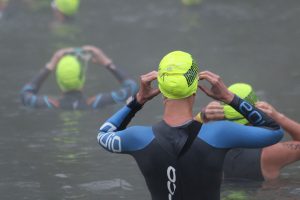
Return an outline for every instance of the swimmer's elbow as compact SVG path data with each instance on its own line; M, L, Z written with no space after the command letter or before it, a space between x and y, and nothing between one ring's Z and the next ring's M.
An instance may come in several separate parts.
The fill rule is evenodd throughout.
M100 131L97 136L97 143L106 150L108 150L106 147L105 142L103 140L105 139L105 135L106 133Z
M276 133L275 139L276 143L280 141L283 137L284 133L283 129L280 127L279 128L279 129L274 132L276 132L275 135Z
M121 140L119 136L115 135L115 133L114 132L110 132L106 133L100 131L97 137L97 141L100 146L106 150L110 152L119 153L121 152Z
M277 130L272 131L272 134L270 136L270 143L266 145L272 145L278 143L283 137L284 133L282 129L280 128Z

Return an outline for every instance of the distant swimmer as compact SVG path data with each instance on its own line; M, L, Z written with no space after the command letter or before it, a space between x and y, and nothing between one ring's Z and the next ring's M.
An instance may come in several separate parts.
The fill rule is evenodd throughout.
M75 15L78 11L80 4L80 0L52 0L51 6L54 13L54 16L56 20L60 21L64 21L71 18L75 16Z
M243 179L259 181L275 179L280 175L280 170L286 166L300 160L300 124L294 121L278 111L268 103L264 102L258 102L256 94L251 85L244 83L237 83L230 86L228 89L235 94L246 100L250 103L263 111L272 118L292 137L293 141L287 141L278 143L264 148L248 149L243 148L233 149L228 152L225 159L223 168L224 172L224 179ZM251 126L252 124L239 113L230 106L221 104L220 102L210 102L195 119L206 122L218 120L227 120L235 122L239 124Z
M46 108L53 109L57 108L70 109L84 109L88 108L97 109L101 108L110 104L124 103L128 97L136 94L138 87L135 81L127 76L125 73L114 65L111 59L106 56L99 48L92 46L84 46L81 48L67 48L58 50L42 70L28 83L24 86L21 92L21 98L23 105L34 108ZM119 89L106 93L100 93L91 97L86 97L83 93L83 89L86 77L87 61L89 59L96 64L102 65L115 76L121 85ZM47 95L38 95L38 91L46 79L51 73L53 71L55 71L57 83L63 94L60 98L54 98ZM103 83L102 88L107 84Z
M141 76L140 88L136 96L125 106L104 122L100 128L97 139L100 146L111 152L129 154L134 157L144 177L153 200L169 199L184 200L220 200L220 187L222 180L222 166L225 155L232 148L241 147L256 148L274 144L282 138L283 133L278 124L264 113L228 90L219 76L209 71L198 72L198 65L189 53L178 51L174 51L164 56L160 63L158 70ZM233 122L223 121L202 124L193 119L193 107L198 87L209 96L232 106L256 127L250 127L242 126ZM126 128L130 121L146 102L157 96L161 91L163 95L164 111L162 120L153 126L133 126ZM211 85L210 89L200 85L199 79L208 81ZM153 87L151 83L157 79L158 83L158 88Z

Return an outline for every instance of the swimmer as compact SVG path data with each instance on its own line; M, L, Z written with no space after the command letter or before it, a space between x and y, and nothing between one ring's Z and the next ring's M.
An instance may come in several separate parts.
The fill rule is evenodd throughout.
M70 109L87 109L85 108L99 109L111 104L124 103L128 97L134 95L137 91L138 88L136 82L128 77L125 73L114 65L111 59L104 54L101 49L93 46L84 46L81 48L67 48L58 50L42 70L34 77L32 81L26 84L21 91L21 98L23 105L34 108L46 108L53 109L57 108ZM106 93L100 93L91 97L86 97L83 93L83 88L85 83L87 66L84 66L84 61L86 63L89 58L96 64L104 66L104 68L111 72L121 85L119 89ZM46 95L38 95L39 89L50 74L55 71L57 83L62 93L62 97L57 99Z
M255 93L250 85L245 83L236 83L229 87L230 91L244 99L248 100L250 103L263 111L273 119L292 137L292 141L281 142L264 148L248 149L233 149L228 152L225 159L223 168L224 172L224 179L245 179L259 181L276 179L280 174L280 170L286 166L300 160L300 124L291 119L279 112L272 106L266 102L258 101ZM196 118L201 121L201 117L206 122L218 120L229 120L241 124L251 126L251 123L231 107L227 105L223 105L219 102L210 102L202 111L200 115L198 114Z
M198 67L196 62L190 54L182 51L175 51L164 56L159 65L158 71L153 71L140 77L140 88L136 96L125 106L101 125L97 139L100 146L109 152L129 154L134 157L144 177L153 200L169 199L194 200L220 200L220 187L222 179L222 166L225 155L231 148L242 147L256 148L274 144L282 138L283 132L275 121L249 103L230 92L218 75L208 71L198 72ZM206 124L202 124L193 119L192 109L198 87L209 96L232 106L244 115L255 126L251 127L242 126L233 122L221 121ZM138 111L142 109L144 104L161 93L163 96L164 112L162 121L152 126L133 126L126 128L128 124ZM208 81L211 85L211 90L199 84L199 79ZM157 79L159 88L152 87L152 83Z

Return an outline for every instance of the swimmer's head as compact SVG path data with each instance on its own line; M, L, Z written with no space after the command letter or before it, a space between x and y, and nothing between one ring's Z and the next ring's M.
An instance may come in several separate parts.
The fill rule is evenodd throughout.
M61 13L66 16L70 17L76 14L79 8L80 0L53 0L52 5L52 7L56 9Z
M62 91L65 92L76 90L80 90L83 88L85 81L85 73L82 67L80 62L77 58L76 56L71 55L67 55L63 57L62 57L58 63L56 69L56 79L59 86Z
M232 85L227 89L230 91L248 102L253 105L258 101L257 97L251 85L244 83L236 83ZM224 114L226 119L238 123L243 124L247 124L249 123L247 119L246 119L238 112L235 109L228 105L224 105Z
M198 85L198 67L195 61L190 54L182 51L173 51L164 56L160 62L158 70L158 85L161 92L166 98L171 99L182 99L190 96L196 93Z

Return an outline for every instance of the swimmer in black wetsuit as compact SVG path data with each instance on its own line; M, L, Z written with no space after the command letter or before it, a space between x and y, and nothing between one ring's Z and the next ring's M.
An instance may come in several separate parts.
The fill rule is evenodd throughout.
M224 179L243 179L259 181L276 179L279 175L281 169L290 164L300 160L300 124L292 120L280 113L269 104L265 102L258 102L255 93L250 85L243 83L238 83L229 87L229 90L242 98L248 99L254 105L262 110L272 118L292 137L293 141L281 142L264 148L248 149L241 148L237 149L233 149L228 152L225 159L223 168L224 172ZM206 121L204 122L226 119L240 124L251 125L245 118L228 106L224 106L218 102L211 102L201 112L202 117L197 115L196 119L201 121L201 117Z
M80 49L68 48L59 50L55 53L49 63L34 77L32 81L26 84L21 91L21 97L22 103L26 106L34 108L47 108L51 109L55 108L72 109L84 109L89 108L94 109L98 109L111 104L121 103L125 102L128 97L136 94L138 88L136 82L128 77L119 69L112 62L101 50L93 46L85 46ZM92 61L97 64L102 65L114 75L121 85L120 89L107 93L100 93L91 97L85 97L82 92L85 80L85 71L87 66L83 66L78 56L68 54L74 54L80 54L79 57L83 57L87 58L87 56L91 57ZM38 95L38 91L43 83L50 74L55 69L57 82L63 93L62 97L59 99L42 95Z
M158 70L141 76L140 89L135 98L110 118L101 126L97 139L99 144L108 151L133 155L145 179L153 200L220 200L220 186L222 179L222 165L225 155L231 148L240 147L261 147L273 144L280 140L283 134L278 124L262 112L229 91L218 76L208 71L200 72L198 77L198 67L190 54L179 51L168 53L161 61ZM257 127L248 127L225 121L202 124L193 120L192 110L198 85L198 79L210 81L212 89L199 86L208 96L228 103L240 112ZM145 103L162 92L164 99L164 113L162 121L153 126L134 126L126 128L129 122ZM152 87L151 83L158 78L159 89Z

